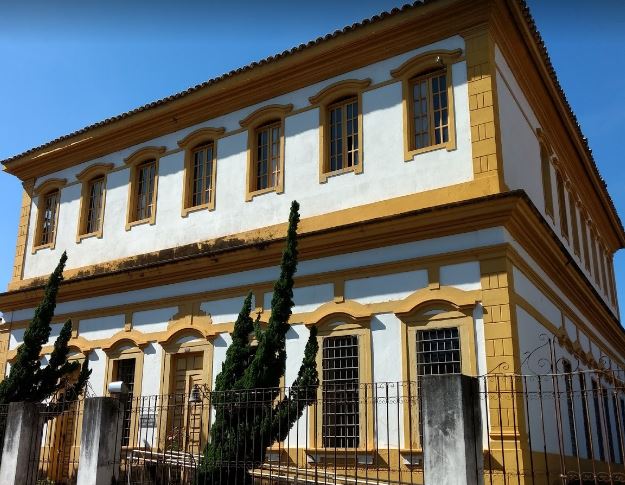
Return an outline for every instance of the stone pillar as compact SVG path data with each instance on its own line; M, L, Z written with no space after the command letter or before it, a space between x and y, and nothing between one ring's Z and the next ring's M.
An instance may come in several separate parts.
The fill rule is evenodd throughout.
M121 400L109 397L97 397L85 399L77 480L77 485L109 485L116 482L119 477L119 469L124 405Z
M36 482L39 457L41 446L41 423L37 403L15 402L9 405L2 456L2 462L0 468L0 485L30 485Z
M462 375L434 375L422 377L421 395L423 427L424 483L443 485L475 485L483 483L483 459L480 399L478 379Z

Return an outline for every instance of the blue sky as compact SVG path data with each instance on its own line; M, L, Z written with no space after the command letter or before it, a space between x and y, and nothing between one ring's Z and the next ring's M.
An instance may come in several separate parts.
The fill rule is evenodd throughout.
M0 5L0 160L92 123L174 93L247 63L273 54L403 3L391 0L365 0L294 2L283 0L264 2L169 1L155 0L149 3L112 0L107 2L64 0L56 2L23 0ZM625 169L620 148L625 117L625 90L620 85L625 77L625 4L619 0L530 0L529 4L546 43L562 85L590 142L595 158L621 216L625 216ZM0 247L0 292L5 289L11 275L21 191L18 180L0 171L0 193L2 208ZM621 303L625 301L625 250L616 255L616 271Z

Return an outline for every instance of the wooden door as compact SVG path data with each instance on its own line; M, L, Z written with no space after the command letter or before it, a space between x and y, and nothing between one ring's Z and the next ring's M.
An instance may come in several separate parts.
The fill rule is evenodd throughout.
M189 403L189 397L194 385L201 386L205 383L203 365L203 352L195 352L175 355L172 364L173 371L171 388L173 391L171 417L168 436L169 448L173 450L180 450L195 454L200 454L203 443L202 436L203 432L202 427L207 425L203 417L206 406L202 401L195 403Z

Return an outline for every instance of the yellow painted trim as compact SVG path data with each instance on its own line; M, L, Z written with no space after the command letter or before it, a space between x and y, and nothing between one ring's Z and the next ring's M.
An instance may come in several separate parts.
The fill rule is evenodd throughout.
M53 249L55 248L58 231L58 225L61 202L62 189L67 185L67 179L51 178L41 184L34 189L33 195L37 197L37 219L34 234L32 252L34 254L40 250L48 248ZM43 220L43 215L44 211L41 210L44 204L45 197L55 191L58 191L57 205L55 214L54 229L52 237L52 241L46 244L39 244L41 237L41 228Z
M102 238L103 232L105 210L107 186L107 174L114 168L114 164L110 163L98 163L89 166L75 176L81 184L81 192L79 208L79 218L77 230L76 243L79 244L84 239L91 237ZM90 233L86 233L87 215L88 210L89 186L92 180L99 176L103 177L103 181L102 204L100 218L101 221L99 230Z
M221 127L217 128L207 127L193 131L177 143L184 151L184 166L181 217L187 217L190 212L200 211L205 209L209 211L214 210L216 197L216 184L218 139L223 136L225 132L225 128ZM211 178L213 190L211 199L208 203L195 206L191 206L191 186L193 182L193 150L199 146L210 142L213 146L213 154Z
M32 206L34 194L34 189L35 179L30 179L23 183L22 199L21 203L20 212L17 235L13 269L11 282L16 282L22 280L29 232Z
M293 104L287 104L283 105L277 104L271 104L260 108L256 110L239 122L242 128L246 128L248 132L247 139L247 164L245 201L251 201L254 197L268 193L273 192L280 194L284 192L285 152L285 116L293 110ZM279 175L276 186L260 190L253 190L255 182L256 138L256 130L263 126L262 125L274 121L280 124L280 166Z
M137 225L146 224L154 225L156 221L158 189L159 167L159 161L166 151L166 146L157 147L153 146L144 147L134 152L123 161L130 167L130 172L128 188L127 216L125 229L128 231L133 227ZM153 208L150 218L139 220L134 220L134 212L136 204L136 197L138 169L140 164L149 160L154 160L155 166L155 173L153 197Z
M419 154L444 148L448 151L456 149L455 110L451 65L464 60L461 49L454 50L434 50L420 54L406 61L399 67L391 71L391 76L401 81L402 85L402 105L403 127L404 161L413 161L415 156ZM448 104L448 122L449 138L448 142L416 149L412 145L414 129L413 125L411 80L436 68L446 69Z
M363 172L364 168L363 135L363 115L362 92L371 85L371 78L364 79L349 79L336 82L324 88L315 95L308 98L312 106L317 107L319 114L319 183L325 183L329 177L338 175L349 172L359 174ZM329 122L328 109L334 103L348 96L356 98L358 105L358 154L359 162L357 165L334 171L329 171Z

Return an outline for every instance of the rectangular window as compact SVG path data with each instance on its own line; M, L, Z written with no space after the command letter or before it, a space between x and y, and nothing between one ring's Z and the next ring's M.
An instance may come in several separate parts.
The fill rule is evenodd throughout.
M582 238L582 242L584 253L584 264L587 270L590 271L590 263L591 259L589 247L589 242L588 229L585 221L581 220L580 222Z
M573 247L575 254L580 255L580 249L579 230L578 225L576 205L573 196L569 191L569 204L571 225L572 231L572 235Z
M545 205L545 212L553 218L554 213L551 174L551 165L548 153L542 144L540 153L541 159L541 171Z
M442 144L449 141L449 118L447 73L439 71L410 81L411 103L411 137L412 149L418 149Z
M418 396L421 396L421 381L423 376L432 375L457 374L461 372L461 364L460 341L459 332L458 328L452 327L453 328L421 330L416 332L416 340L417 350L416 354L417 368L417 390ZM420 435L423 436L422 422L422 406L419 405L418 421L419 425Z
M598 443L598 456L600 461L604 461L605 459L604 437L601 416L602 409L600 404L601 398L601 392L598 384L593 378L592 382L593 404L594 410L595 424L597 432L596 434Z
M256 148L255 171L255 185L254 190L258 191L277 187L279 179L281 167L281 139L281 123L274 123L272 124L263 126L256 131Z
M89 234L100 231L102 222L103 197L104 193L104 177L99 177L89 182L88 193L88 202L84 233Z
M327 337L323 339L322 370L322 438L323 446L329 448L355 448L359 446L360 409L359 394L359 360L358 337L353 335Z
M43 200L43 212L40 221L40 238L39 245L44 245L53 243L56 229L56 222L59 200L59 190L46 194Z
M561 234L567 239L569 238L569 229L567 215L564 184L561 174L557 171L556 174L557 192L559 209L560 223Z
M594 236L594 235L591 231L589 235L590 237L590 241L593 264L594 278L597 284L599 284L600 280L597 245Z
M615 421L616 438L618 449L618 454L616 457L615 462L622 463L623 452L622 435L622 431L621 426L619 422L619 400L616 395L616 392L612 392L612 408Z
M213 144L208 144L194 149L192 153L192 158L193 162L192 171L190 207L194 207L208 204L212 201L214 188L213 183L214 159L214 148Z
M156 172L156 163L154 159L141 164L136 168L137 172L137 178L135 212L135 221L139 221L149 219L152 215L154 208L154 195Z
M329 166L328 168L330 172L338 171L359 165L359 110L357 98L350 98L334 104L329 107Z
M568 361L563 361L564 376L565 382L566 401L568 417L568 424L571 443L571 452L573 456L578 456L577 435L575 425L575 412L573 398L573 390L571 370L572 370L571 365Z
M585 374L581 373L578 375L579 379L582 411L583 417L583 427L586 449L586 453L585 458L592 458L592 451L591 438L590 425L589 414L587 390L586 385Z
M610 461L613 463L615 462L615 453L613 439L613 434L612 421L609 409L609 400L608 391L605 387L601 386L601 398L603 406L604 420L607 433L608 447Z
M115 380L124 382L128 389L128 399L124 407L122 431L122 446L129 446L132 424L131 424L135 371L136 362L134 358L132 359L123 359L116 361L116 368Z

